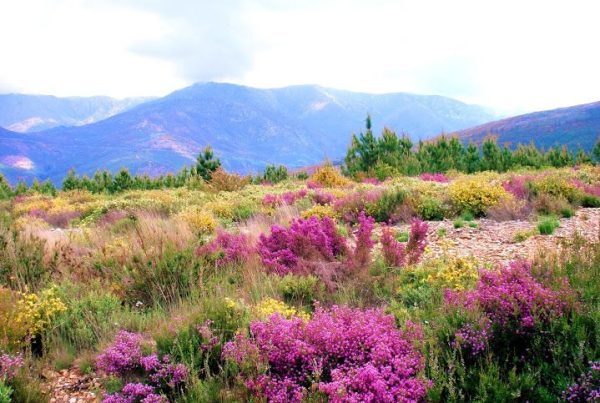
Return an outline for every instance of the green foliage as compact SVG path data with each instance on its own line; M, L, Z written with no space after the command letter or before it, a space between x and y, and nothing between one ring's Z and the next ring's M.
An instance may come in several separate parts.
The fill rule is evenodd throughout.
M198 155L196 164L195 169L195 173L201 177L206 181L210 181L213 172L215 172L221 165L220 159L214 159L214 154L210 146L206 146L203 152Z
M454 228L460 228L464 227L465 223L464 220L460 219L456 219L453 223Z
M371 216L378 222L388 222L393 216L396 209L401 206L406 198L406 192L399 189L393 189L387 191L374 203L367 206L367 213Z
M558 219L554 216L546 216L539 219L537 226L538 231L542 235L550 235L554 233L555 229L559 227L560 223Z
M581 203L582 207L587 207L596 208L600 207L600 198L597 197L592 195L586 194L584 194L581 199Z
M267 165L264 171L263 175L258 177L259 183L263 181L274 183L278 183L288 179L289 175L286 167L282 165L278 166L272 165Z
M11 403L12 401L11 397L13 393L13 389L8 385L6 385L0 378L0 403Z
M442 201L434 197L425 197L419 202L418 207L418 213L421 218L425 220L439 221L444 219L446 211Z
M311 303L315 300L317 300L324 290L324 284L315 275L301 276L297 276L292 274L288 274L282 278L279 284L279 290L283 296L286 302L305 304Z

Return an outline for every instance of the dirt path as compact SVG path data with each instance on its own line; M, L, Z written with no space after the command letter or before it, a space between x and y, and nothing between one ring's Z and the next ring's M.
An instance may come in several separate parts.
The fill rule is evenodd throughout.
M430 241L425 258L434 258L442 254L442 241L450 241L449 253L466 257L471 256L477 259L480 263L505 263L518 258L531 258L539 248L555 248L560 239L569 238L576 232L583 236L591 241L598 241L600 232L600 209L580 209L573 218L560 220L560 227L551 235L535 235L521 242L515 242L515 236L518 231L536 230L536 222L524 221L512 221L498 222L486 219L477 220L478 228L470 228L467 223L463 228L454 228L453 221L429 222L429 237ZM440 228L445 228L446 234L440 237L439 232ZM408 230L408 226L401 226L400 230Z
M100 402L100 383L98 379L90 375L83 374L75 369L70 369L57 372L48 370L44 371L42 375L45 379L44 387L48 395L50 403L83 403Z

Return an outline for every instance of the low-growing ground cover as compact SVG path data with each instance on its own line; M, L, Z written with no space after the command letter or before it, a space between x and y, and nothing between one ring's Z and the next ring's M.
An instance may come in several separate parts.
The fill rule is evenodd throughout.
M0 401L47 401L59 391L46 391L51 372L75 369L78 376L95 379L84 384L100 399L108 402L211 401L537 401L597 399L600 352L600 215L594 207L600 182L600 169L590 166L504 173L436 174L355 182L341 175L333 166L327 165L305 180L275 172L251 182L220 176L221 185L104 193L75 190L50 195L32 191L0 202L0 323Z

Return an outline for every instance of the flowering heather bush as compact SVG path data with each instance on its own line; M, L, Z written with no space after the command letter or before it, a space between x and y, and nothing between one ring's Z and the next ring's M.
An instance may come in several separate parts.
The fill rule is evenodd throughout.
M292 205L298 200L304 198L307 194L306 189L302 189L298 191L292 191L281 194L266 194L263 198L262 202L264 206L274 208L280 205Z
M422 173L419 177L421 180L435 182L442 183L446 183L450 181L450 180L445 174L441 173Z
M366 216L364 212L361 212L358 218L358 229L355 235L356 244L350 258L349 265L352 271L367 269L371 260L371 252L375 243L372 238L375 220L372 217Z
M377 202L382 196L384 192L382 189L374 189L374 190L354 192L349 194L342 198L336 200L333 206L336 211L343 220L349 223L357 223L360 213L366 211L368 212L368 206Z
M366 177L368 178L364 178L361 182L367 184L377 185L381 184L381 181L379 179L372 177Z
M165 403L168 401L164 396L154 393L154 389L152 386L141 383L129 383L125 385L120 393L108 395L103 399L103 403L135 403L139 402L144 403Z
M169 356L165 355L160 358L157 354L143 355L142 350L143 339L140 334L120 331L115 338L114 343L96 358L96 368L110 375L115 375L129 380L136 378L144 382L127 384L121 392L106 396L104 401L113 403L128 402L161 402L168 401L159 393L171 393L182 388L188 379L189 373L187 367L181 364L171 363Z
M452 343L452 348L457 348L462 350L464 354L470 357L475 357L486 351L488 347L491 331L491 325L489 320L484 319L476 323L467 323L455 332L454 339Z
M501 331L514 331L518 334L524 334L532 330L537 326L546 324L553 319L561 316L574 308L571 294L566 287L557 291L545 287L534 279L531 274L531 265L523 261L516 261L498 271L481 271L479 283L474 291L460 293L446 292L446 301L452 304L460 303L469 308L480 308L496 328Z
M252 322L250 326L250 336L238 335L234 341L225 345L223 354L226 359L237 364L247 387L259 397L263 397L272 402L300 402L315 388L326 395L331 402L375 402L420 401L424 399L429 383L418 376L424 365L421 355L413 349L411 341L419 338L419 332L403 332L396 328L394 317L378 309L364 310L334 306L330 311L317 307L313 318L306 323L298 318L286 319L279 315L274 315L266 322Z
M0 356L0 383L10 381L14 378L19 370L23 367L24 363L23 357L21 354L13 355L2 353Z
M591 362L591 367L589 371L581 376L578 380L576 384L572 385L564 392L562 397L565 401L570 402L584 403L585 402L596 402L600 401L600 361Z
M399 267L403 267L408 264L415 264L419 262L427 244L427 236L428 224L418 219L414 219L411 225L408 243L404 244L395 239L391 228L383 225L381 241L382 247L382 252L385 264L389 266Z
M312 194L313 201L317 204L322 205L333 204L336 198L333 194L327 192L321 191L317 191Z
M143 339L141 335L121 330L117 335L113 343L101 354L96 359L96 365L98 369L112 375L123 375L139 366L140 360L142 356L141 347Z
M509 180L503 183L502 185L505 190L510 193L516 198L521 200L528 199L530 192L530 187L529 183L535 178L531 176L512 176Z
M67 228L72 220L79 218L82 214L80 212L72 210L64 210L53 212L49 212L39 209L34 209L29 212L29 215L32 217L41 219L45 221L50 225L57 228Z
M257 248L263 263L269 270L282 276L288 273L299 274L304 274L314 271L314 263L325 262L336 262L336 258L348 254L345 239L337 232L334 221L327 217L320 219L314 216L307 219L300 219L294 220L289 228L274 225L271 229L271 234L267 236L261 233Z
M250 243L249 237L244 234L232 234L226 231L220 230L212 241L202 247L198 248L196 252L197 256L203 256L213 260L217 267L221 267L232 264L238 264L244 262L250 257L254 250Z

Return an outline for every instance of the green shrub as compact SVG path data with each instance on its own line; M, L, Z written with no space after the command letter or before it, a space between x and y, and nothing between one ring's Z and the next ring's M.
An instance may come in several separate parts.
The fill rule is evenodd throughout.
M12 401L11 397L13 393L13 389L10 386L6 385L0 378L0 403L11 403Z
M394 235L395 239L399 242L408 242L409 238L410 235L408 231L397 231Z
M401 190L391 190L385 192L376 202L368 206L367 207L367 212L378 222L388 222L392 217L396 209L402 205L406 197L406 193Z
M546 216L541 218L538 222L537 227L538 230L541 235L550 235L554 233L555 229L559 227L560 223L558 219L554 216Z
M474 215L469 211L463 211L460 218L465 221L468 222L473 221L474 219Z
M566 207L562 209L560 213L563 218L570 218L574 216L574 210L570 207Z
M324 289L324 285L317 277L312 275L304 276L297 276L290 274L288 274L281 279L278 287L286 302L306 304L318 299L319 295L321 295Z
M584 195L583 195L581 199L581 203L582 207L595 208L596 208L600 207L600 198L597 197L592 195L586 194Z
M469 222L469 224L468 224L470 228L477 228L480 226L475 222Z
M453 223L454 228L463 228L465 224L465 223L462 219L458 218L460 219L456 219Z
M418 212L421 218L425 220L439 221L444 219L445 214L445 210L442 202L438 199L431 197L427 197L422 199L418 206Z

